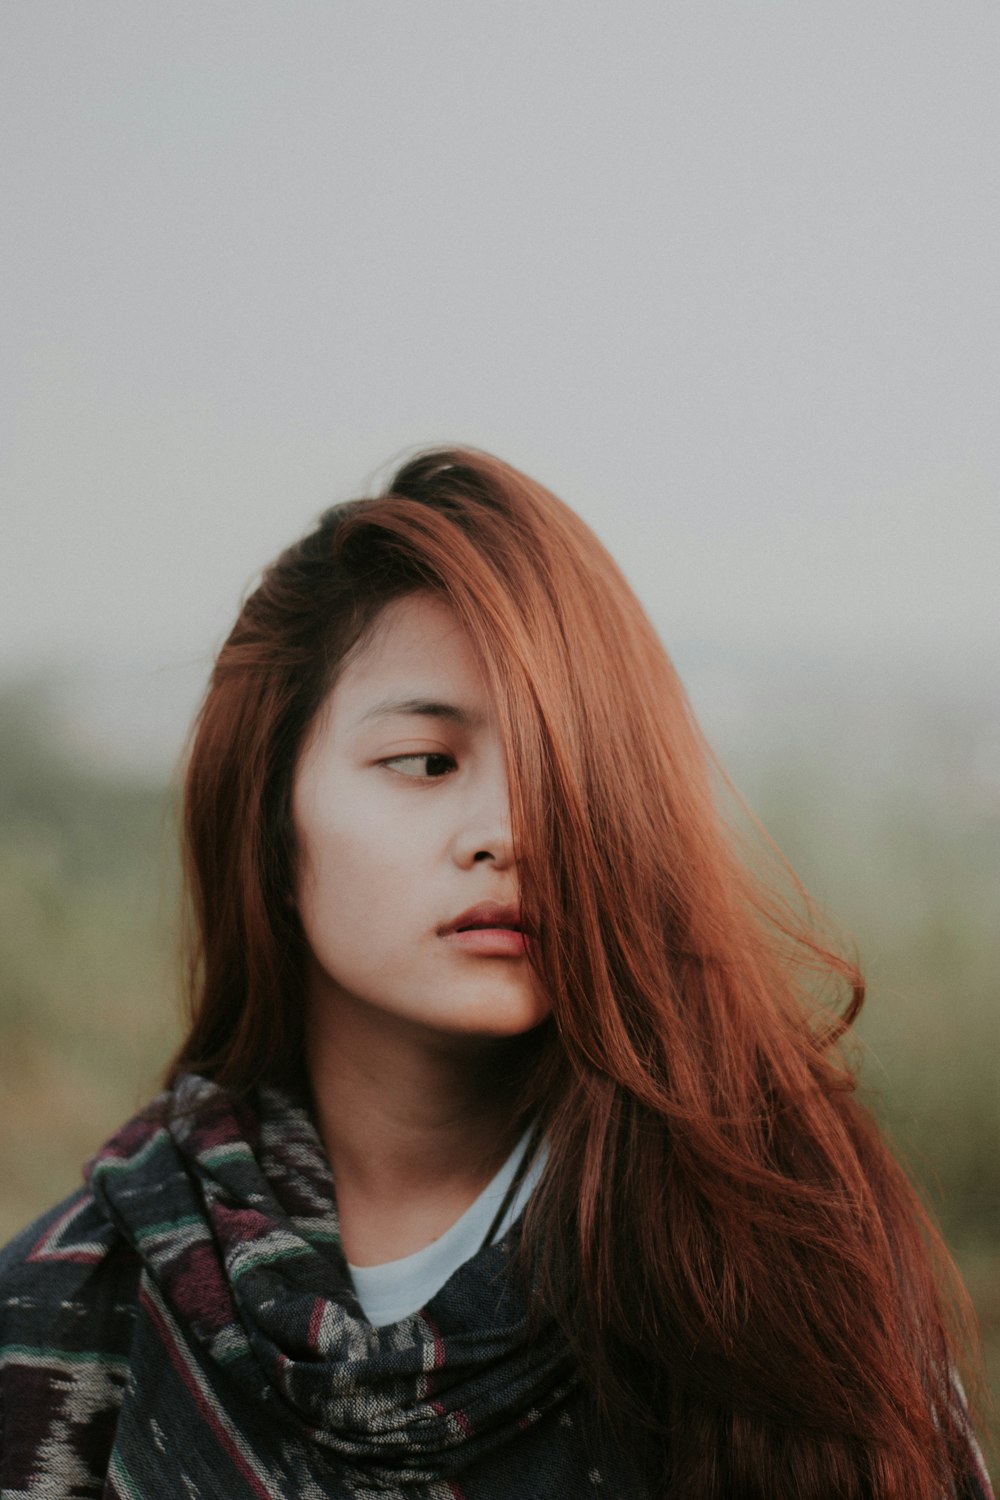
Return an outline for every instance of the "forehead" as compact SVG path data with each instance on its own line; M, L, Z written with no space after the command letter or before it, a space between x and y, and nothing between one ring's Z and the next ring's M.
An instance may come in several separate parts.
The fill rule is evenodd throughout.
M380 708L382 718L392 700L436 698L482 715L487 708L487 689L470 639L451 607L441 597L423 592L393 601L380 613L364 646L350 659L331 693L330 709L340 724L357 724Z

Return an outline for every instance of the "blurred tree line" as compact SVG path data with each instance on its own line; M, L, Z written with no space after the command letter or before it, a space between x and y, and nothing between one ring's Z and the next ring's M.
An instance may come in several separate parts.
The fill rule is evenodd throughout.
M799 744L754 758L730 746L726 766L811 893L855 941L870 990L858 1032L864 1048L862 1092L876 1111L942 1224L979 1311L994 1389L1000 1389L1000 1188L995 1167L1000 1136L998 945L1000 807L995 791L976 793L962 774L922 774L916 761L837 760L822 745ZM101 773L72 753L43 683L10 687L0 695L0 1243L79 1182L80 1165L118 1124L154 1091L179 1032L179 893L175 790L156 780Z
M177 915L179 910L174 798L164 786L98 774L69 754L43 685L35 682L8 689L0 699L0 1231L3 1239L78 1182L80 1165L123 1118L154 1090L177 1031Z

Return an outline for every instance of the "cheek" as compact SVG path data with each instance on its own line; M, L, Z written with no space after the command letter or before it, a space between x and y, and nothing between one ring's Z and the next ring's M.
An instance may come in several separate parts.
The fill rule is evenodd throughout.
M364 958L370 966L392 947L392 941L407 925L407 894L411 901L420 884L397 839L389 841L377 819L354 816L346 826L343 821L313 827L299 835L300 865L297 906L309 946L325 968L346 965L353 967Z

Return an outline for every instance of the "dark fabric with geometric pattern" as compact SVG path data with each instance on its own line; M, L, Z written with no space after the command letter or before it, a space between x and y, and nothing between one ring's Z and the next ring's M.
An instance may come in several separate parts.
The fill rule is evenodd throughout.
M581 1500L649 1500L627 1465L597 1434L580 1374L553 1325L529 1346L524 1308L509 1270L520 1224L466 1262L416 1315L379 1329L367 1323L355 1298L340 1240L333 1186L325 1154L305 1102L269 1088L240 1104L207 1080L189 1076L118 1131L88 1167L87 1186L20 1235L0 1256L0 1495L6 1500L106 1497L136 1500ZM971 1436L968 1471L955 1483L960 1500L992 1500Z
M553 1326L529 1346L525 1310L508 1269L519 1225L465 1263L418 1314L382 1328L371 1327L357 1305L342 1249L329 1167L309 1112L283 1092L261 1089L252 1104L239 1104L210 1082L190 1075L114 1135L88 1168L88 1187L17 1239L0 1259L4 1362L0 1376L4 1429L0 1478L3 1496L240 1497L378 1497L382 1500L526 1500L551 1496L639 1496L621 1461L595 1448L578 1371Z

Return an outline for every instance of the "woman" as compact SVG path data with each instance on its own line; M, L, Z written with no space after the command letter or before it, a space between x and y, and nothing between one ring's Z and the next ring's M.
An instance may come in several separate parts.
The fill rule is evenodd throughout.
M554 496L496 459L468 450L428 453L405 465L380 497L339 505L265 573L220 653L191 747L185 790L185 839L195 930L191 1024L159 1101L117 1133L89 1167L87 1187L17 1239L2 1260L4 1495L411 1497L505 1500L565 1496L908 1500L989 1495L957 1380L958 1342L946 1319L947 1254L852 1088L835 1044L862 1004L862 978L792 918L733 855L714 807L704 747L662 646L615 564L582 522ZM842 1018L812 998L825 975L847 989Z

